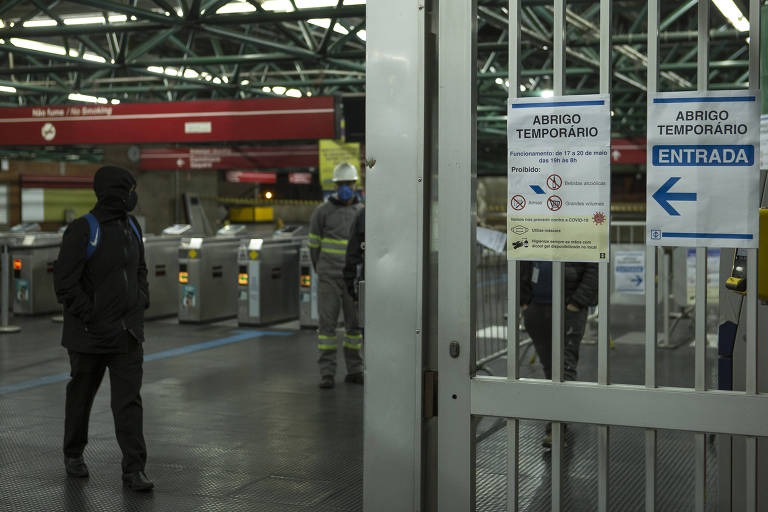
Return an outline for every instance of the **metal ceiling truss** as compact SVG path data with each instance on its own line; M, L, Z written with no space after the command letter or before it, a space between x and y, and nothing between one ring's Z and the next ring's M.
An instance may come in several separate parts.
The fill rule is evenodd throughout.
M345 5L344 0L328 1L324 7L301 8L296 0L288 0L294 9L290 12L275 12L265 0L240 0L251 12L215 14L236 0L6 0L0 3L0 86L16 88L16 94L0 93L0 104L37 105L66 101L71 92L125 102L258 97L286 94L365 94L365 5ZM646 34L647 0L613 0L613 89L614 129L618 136L643 136L645 131ZM503 145L506 126L508 27L507 0L478 0L478 136L487 143ZM696 85L696 0L661 2L661 85L666 90L694 89ZM567 93L597 92L599 71L599 4L597 0L571 0L566 11L567 33ZM523 95L538 95L552 87L553 8L551 0L524 0L521 14ZM738 31L712 6L710 83L712 89L747 88L747 33ZM68 24L73 16L99 16L99 23ZM23 42L42 42L60 49L58 54ZM735 2L746 13L744 0ZM51 26L30 26L46 21Z

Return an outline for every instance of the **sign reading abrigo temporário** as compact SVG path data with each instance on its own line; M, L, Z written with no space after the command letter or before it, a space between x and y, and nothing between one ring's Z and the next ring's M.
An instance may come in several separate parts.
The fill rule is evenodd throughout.
M184 142L193 143L231 141L309 139L331 138L335 136L335 122L334 99L330 97L306 97L302 98L272 98L241 100L216 100L206 101L111 104L75 104L34 107L20 107L0 108L0 139L4 145L46 145Z

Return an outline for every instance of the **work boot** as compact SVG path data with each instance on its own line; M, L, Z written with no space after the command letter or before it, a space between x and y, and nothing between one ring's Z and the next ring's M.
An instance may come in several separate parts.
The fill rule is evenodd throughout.
M149 480L144 472L145 471L135 471L137 472L124 473L122 478L125 486L134 491L145 492L153 489L154 483Z
M344 383L350 383L354 384L363 385L364 381L363 372L356 372L358 373L352 373L345 376Z
M335 387L335 383L334 376L330 375L323 375L318 386L322 389L330 389Z
M89 473L88 468L84 461L84 459L81 455L80 457L65 457L65 465L66 473L70 476L80 478L88 477Z

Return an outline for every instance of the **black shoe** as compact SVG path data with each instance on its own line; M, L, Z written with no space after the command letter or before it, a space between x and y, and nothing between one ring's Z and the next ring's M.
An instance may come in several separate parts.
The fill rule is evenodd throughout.
M331 375L323 375L318 386L323 389L330 389L335 387L335 380L333 376Z
M358 373L347 374L345 377L344 382L347 383L351 383L361 385L363 385L364 381L363 373L361 372L356 372Z
M148 491L154 488L154 483L148 480L144 471L135 471L137 472L124 473L122 478L125 486L134 491L142 491L140 492Z
M88 477L89 473L88 468L84 461L84 459L81 455L80 457L65 457L65 465L66 473L70 476L80 478Z

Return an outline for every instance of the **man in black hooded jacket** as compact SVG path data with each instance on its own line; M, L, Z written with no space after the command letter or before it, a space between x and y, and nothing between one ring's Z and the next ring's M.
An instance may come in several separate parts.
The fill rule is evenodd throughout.
M111 403L117 439L123 454L122 462L123 480L130 489L142 491L149 490L154 486L145 475L146 449L143 433L143 412L140 391L143 372L143 313L149 304L147 276L141 232L135 219L127 215L137 204L136 181L128 171L118 167L104 166L94 176L94 189L98 200L91 213L99 223L94 233L85 216L73 221L65 232L59 255L54 267L54 284L57 297L64 307L64 320L62 344L68 351L72 376L66 391L64 450L66 472L72 477L87 477L89 473L83 458L83 451L87 443L89 416L94 399L107 367L110 371ZM92 252L89 256L87 249L90 243Z

